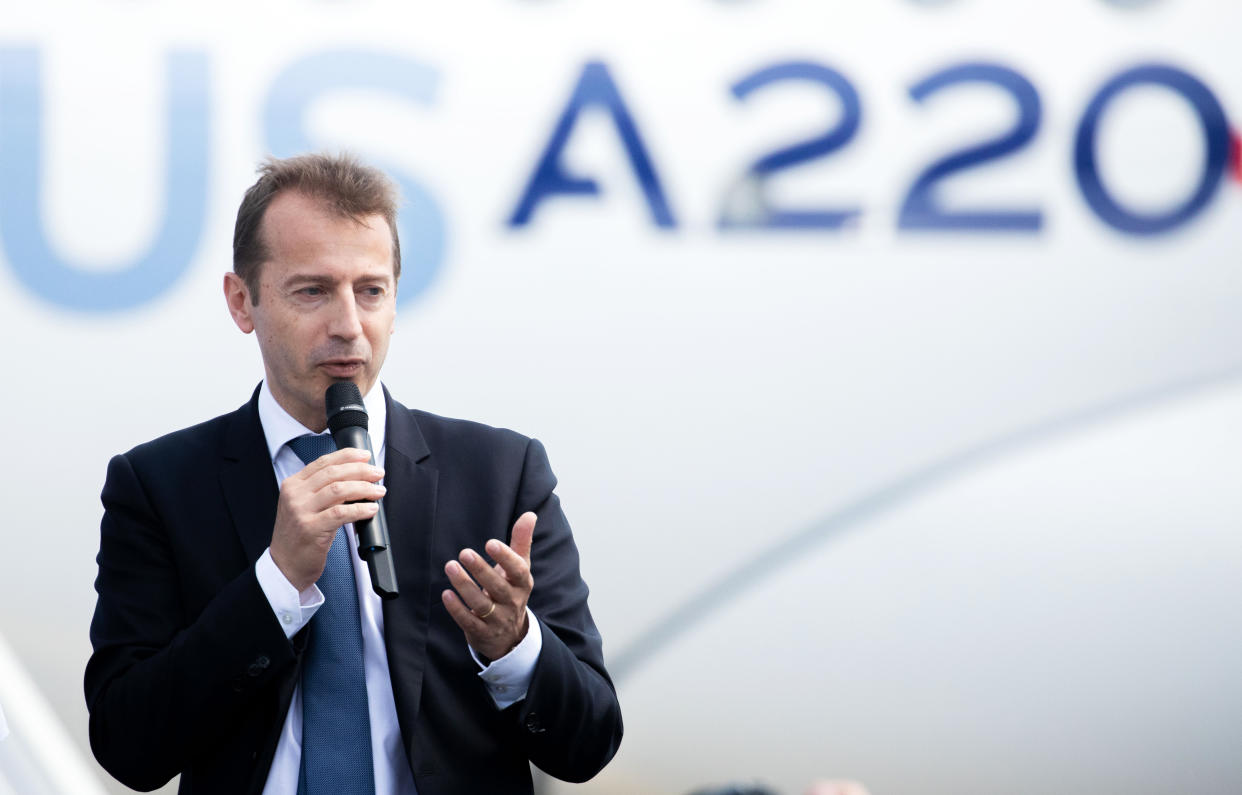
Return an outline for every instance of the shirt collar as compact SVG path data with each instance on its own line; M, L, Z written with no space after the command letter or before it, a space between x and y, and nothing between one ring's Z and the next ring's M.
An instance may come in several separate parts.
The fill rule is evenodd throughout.
M300 436L314 433L294 418L276 401L265 379L261 386L258 402L258 412L271 458L274 463L278 453L289 441ZM377 383L363 399L368 414L369 436L377 461L384 447L386 424L386 402L383 388Z

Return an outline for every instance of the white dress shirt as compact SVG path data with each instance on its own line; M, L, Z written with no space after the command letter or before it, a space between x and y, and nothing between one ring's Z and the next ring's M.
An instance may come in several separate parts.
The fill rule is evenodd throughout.
M372 590L367 566L357 554L351 554L360 610L365 677L369 711L376 795L408 795L416 790L400 733L384 641L382 601ZM467 645L494 702L500 710L525 698L541 646L541 629L528 607L528 634L508 655L485 666ZM324 594L314 585L301 593L286 579L272 560L269 547L256 562L256 576L288 638L304 627L324 601ZM292 439L312 432L291 416L277 403L265 381L258 398L258 411L278 483L302 470L304 464L286 444ZM295 795L300 772L302 721L301 683L295 689L264 789L264 795ZM382 389L374 387L364 399L369 419L369 433L377 465L383 468L385 457L386 404ZM358 544L352 523L345 527L350 550L355 550Z

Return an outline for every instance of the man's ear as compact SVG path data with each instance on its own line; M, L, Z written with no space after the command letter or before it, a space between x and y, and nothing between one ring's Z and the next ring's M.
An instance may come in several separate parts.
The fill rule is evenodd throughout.
M223 286L227 305L234 322L243 333L251 333L255 327L251 313L252 305L249 290L243 279L233 272L225 272Z

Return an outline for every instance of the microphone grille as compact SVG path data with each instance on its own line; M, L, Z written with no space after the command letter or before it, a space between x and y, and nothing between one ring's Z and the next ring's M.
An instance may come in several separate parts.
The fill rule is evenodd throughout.
M368 417L359 388L352 381L342 381L331 384L325 392L325 405L328 425L333 434L343 427L358 426L368 429Z

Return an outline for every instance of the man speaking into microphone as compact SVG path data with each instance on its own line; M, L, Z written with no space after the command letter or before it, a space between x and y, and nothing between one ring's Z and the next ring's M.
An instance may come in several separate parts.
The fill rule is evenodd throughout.
M85 683L95 758L118 780L137 789L152 790L180 773L182 793L348 794L530 793L530 762L554 777L578 782L594 776L614 755L623 733L619 705L603 662L600 636L589 611L575 545L542 444L516 433L405 408L378 383L394 324L400 261L394 185L385 175L348 157L310 155L266 162L241 203L235 228L233 272L224 275L225 302L238 328L257 337L265 375L249 402L236 411L139 446L111 460L104 487L96 605ZM362 446L336 447L325 396L346 419L332 420L337 438Z

